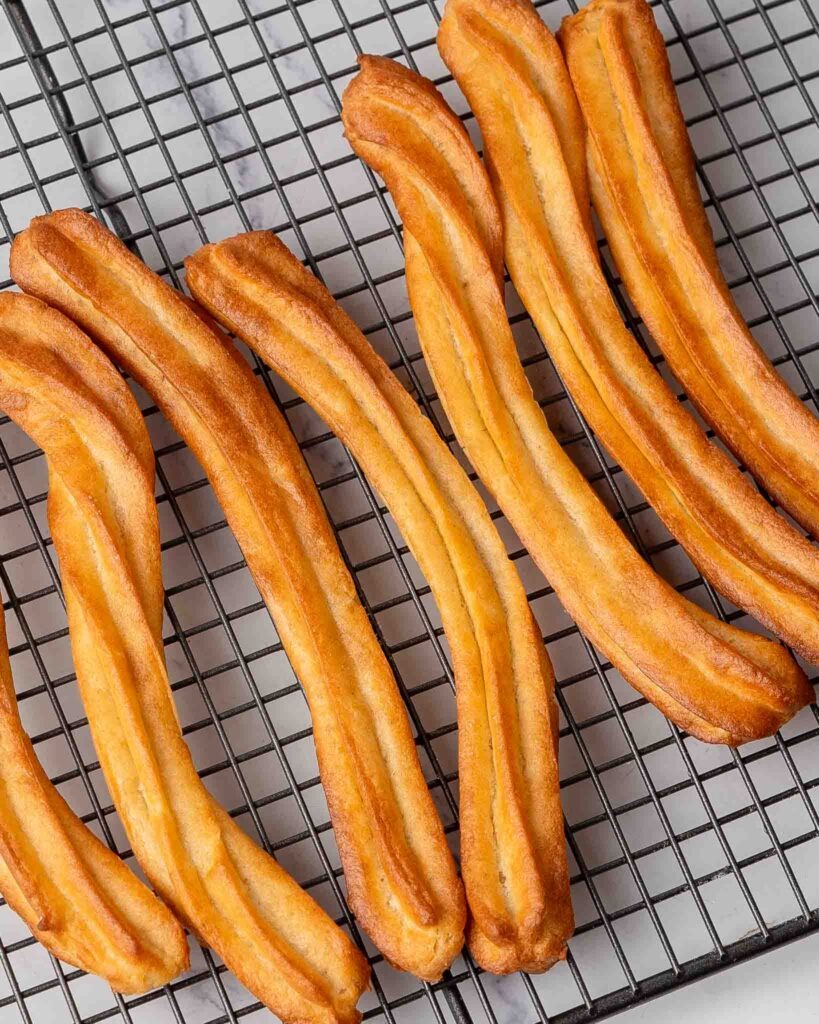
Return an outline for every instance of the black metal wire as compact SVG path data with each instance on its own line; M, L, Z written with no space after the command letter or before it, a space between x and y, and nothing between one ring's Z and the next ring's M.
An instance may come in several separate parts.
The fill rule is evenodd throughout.
M409 19L438 20L441 5L432 0L368 3L366 11L350 0L325 0L335 25L310 33L307 0L289 0L258 10L236 0L242 17L214 25L202 0L143 1L144 9L113 20L104 0L93 0L99 25L72 33L65 8L48 0L42 12L54 41L42 46L23 0L0 0L22 54L0 57L0 115L11 141L0 157L20 159L28 180L0 192L0 249L14 236L10 207L30 199L31 213L49 209L54 188L80 180L92 212L103 217L136 252L148 241L159 255L159 270L179 286L181 265L167 248L168 231L188 225L207 242L209 218L232 209L244 230L254 225L247 204L275 195L285 220L264 226L293 233L310 269L320 277L331 259L351 256L362 282L335 291L342 301L368 296L377 318L363 329L387 341L418 402L457 453L433 391L424 385L421 355L404 344L409 312L392 312L381 290L401 280L401 270L372 269L365 247L380 242L401 243L401 230L381 184L365 169L366 190L339 198L332 176L356 159L348 152L323 161L313 139L338 125L339 89L356 68L327 68L327 47L345 40L360 54L365 33L386 25L396 41L383 51L412 65L434 44L434 37L409 42L403 31ZM590 913L580 922L566 969L574 997L554 1003L549 976L490 983L466 954L437 985L414 984L397 995L381 957L373 954L375 997L364 1017L388 1019L421 998L436 1021L498 1020L504 986L522 985L524 1019L568 1023L602 1016L814 930L819 917L790 858L803 845L819 838L819 818L812 798L819 776L800 767L802 751L819 742L819 719L706 767L700 764L696 743L672 726L649 741L640 740L634 718L650 710L639 695L620 697L614 671L570 624L548 629L544 639L552 648L579 643L584 665L558 681L562 744L572 747L578 765L561 780L567 803L586 786L598 803L567 823L574 895L588 894ZM730 285L755 289L763 311L749 323L774 330L784 348L775 365L793 367L809 401L817 397L808 361L819 349L819 341L798 345L788 336L788 316L819 314L807 267L819 250L797 253L788 238L788 224L819 212L809 177L819 158L797 161L788 145L795 133L814 125L817 113L810 89L819 67L799 75L789 48L819 38L819 25L808 0L797 0L810 27L783 36L771 15L791 0L773 0L727 15L718 0L700 0L708 16L686 35L679 21L683 0L655 0L689 65L677 84L698 83L711 107L689 119L690 128L717 122L728 144L701 156L698 165L706 203L723 233L716 243L735 252L743 269ZM312 735L309 726L285 734L276 728L277 703L298 692L295 682L263 693L254 674L264 659L284 653L278 640L248 653L237 631L243 620L265 608L259 599L228 611L219 586L245 570L242 560L210 569L204 547L227 528L223 518L192 526L185 509L209 485L201 476L174 487L168 471L185 446L175 441L157 449L158 501L174 525L174 536L163 540L163 554L188 551L192 569L167 587L168 644L180 650L185 667L173 690L198 694L203 713L182 730L190 740L213 729L223 754L199 773L207 780L229 771L240 797L229 813L248 818L261 845L278 856L309 842L320 869L302 885L334 894L338 920L362 941L344 900L343 877L326 850L331 824L314 820L308 801L320 785L319 777L300 778L289 753ZM355 487L360 511L331 516L356 584L375 568L393 566L402 589L386 598L364 603L399 682L450 833L457 829L457 773L439 753L457 731L454 719L426 728L420 702L431 696L451 708L452 674L441 629L429 607L429 588L417 580L407 549L391 529L390 516L352 459L318 484L331 512L341 488ZM93 789L100 765L84 757L76 739L87 720L66 714L61 699L74 675L50 673L44 651L67 636L63 625L38 636L28 611L61 591L42 514L45 493L27 493L23 477L41 453L34 449L12 455L0 439L0 468L8 477L14 497L0 508L0 537L5 517L22 514L34 539L0 552L0 582L23 631L12 657L29 652L41 681L17 691L21 702L45 695L57 724L31 737L36 745L64 736L74 763L54 780L83 785L91 810L82 819L96 824L113 847L113 810ZM36 1024L35 997L59 988L70 1019L81 1024L131 1016L134 1008L164 1003L176 1024L186 1021L179 994L208 984L221 1011L208 1023L239 1020L259 1005L236 1000L220 966L206 950L203 968L161 990L87 1014L74 987L82 975L54 963L54 978L21 987L13 965L35 940L0 943L0 959L10 988L0 1007L16 1005L24 1021ZM647 505L604 454L540 349L524 359L529 373L551 372L554 382L537 396L550 417L566 410L561 442L591 468L587 473L643 556L661 569L677 543L645 533ZM707 886L732 877L754 927L741 939L725 940L705 898ZM769 921L748 879L751 868L776 862L798 913L784 921ZM689 898L708 938L698 956L679 956L663 915L672 900ZM665 967L647 972L636 961L622 929L644 916ZM601 989L595 966L577 954L586 938L607 943L623 978ZM255 797L245 774L254 761L274 755L284 778L280 789ZM729 622L740 618L688 565L677 589L701 593L715 613ZM231 721L254 714L264 728L264 742L239 754L231 742ZM176 601L197 588L209 595L214 613L190 626L181 620ZM811 828L781 839L773 821L779 807L799 800ZM756 817L766 845L743 857L734 851L729 830ZM229 654L221 664L200 666L195 644L213 629L225 633ZM760 88L748 61L778 53L790 79ZM262 817L292 801L303 824L294 834L270 834ZM794 88L810 116L780 127L770 104ZM280 175L270 149L287 143L302 145L310 167ZM323 88L336 112L307 125L299 113L299 98ZM247 698L220 709L210 687L232 671L243 680ZM422 631L388 643L382 629L383 615L412 612ZM15 583L14 566L36 555L45 560L48 582L36 589ZM32 71L39 91L5 100L2 75L25 66ZM691 843L714 836L725 864L700 871L690 862ZM765 289L770 279L784 270L793 272L802 296L778 306ZM748 93L719 105L712 77L737 67ZM280 103L294 126L265 138L255 114L271 103ZM736 230L724 204L753 196L762 214L760 222ZM273 52L265 42L264 23L273 17L289 17L297 38ZM204 142L209 157L195 167L177 168L172 148L188 137ZM377 528L382 550L363 558L349 556L348 539L363 526ZM274 377L257 359L253 367L296 428L304 409L300 399L281 400ZM670 852L678 872L662 888L648 884L644 867L663 852ZM746 247L768 228L782 248L776 259L756 267ZM755 177L749 153L766 144L777 146L785 168ZM216 172L225 197L197 205L190 190L197 174ZM740 142L731 117L753 103L767 130ZM136 25L152 28L157 43L129 60L121 34ZM154 60L170 71L174 84L146 97L139 75ZM71 166L40 173L35 155L39 147L62 142ZM722 191L712 182L712 169L729 156L737 161L746 181ZM117 119L143 115L152 137L124 145L117 135ZM244 189L230 173L240 160L258 157L267 181ZM153 110L170 99L183 104L190 117L163 134ZM718 812L713 788L738 778L746 794L742 805ZM207 46L219 69L206 75L187 75L186 50ZM231 103L213 114L201 110L197 96L220 81L227 84ZM802 204L777 216L768 189L793 181ZM791 783L760 794L759 770L781 758ZM82 59L93 39L109 45L118 63L88 71ZM668 808L681 797L698 805L703 821L677 829ZM363 234L353 226L361 204L374 199L386 226ZM113 74L123 74L134 100L108 105L99 90ZM610 877L622 869L631 880L633 897L612 907L605 891ZM698 42L720 32L731 55L703 67ZM310 246L308 231L332 217L344 240L331 246ZM634 839L627 832L628 816L651 812L659 823L657 836ZM241 124L250 142L221 154L217 134L231 120ZM654 778L651 759L674 755L682 767L680 778L663 785ZM154 147L165 170L140 184L133 163ZM432 666L421 680L403 678L404 658L428 650ZM633 769L640 787L618 802L608 788L623 768ZM267 74L271 90L261 98L246 99L240 82L247 73ZM294 188L311 184L323 200L300 215L290 198ZM252 44L237 64L224 55L230 33L245 29ZM174 188L179 212L160 218L151 211L155 196ZM770 39L744 50L736 39L757 18ZM337 442L325 429L300 442L308 457ZM609 275L628 325L640 339L641 322L630 310L615 275ZM577 693L602 692L606 703L592 712L576 712ZM295 58L313 70L288 89L282 70ZM21 133L38 103L44 104L54 124ZM189 19L184 40L170 41L163 16ZM609 828L615 846L599 859L589 838ZM553 598L549 584L537 579L527 590L533 604ZM119 169L128 187L106 191L99 182L110 169ZM94 114L75 120L71 102L78 93L89 99ZM601 728L621 738L600 755L593 738ZM548 21L570 4L544 0L538 4ZM526 552L514 546L509 554L527 574L532 570ZM86 140L102 131L111 151L98 153ZM514 315L515 329L529 328L527 316ZM126 209L136 211L145 227L130 223Z

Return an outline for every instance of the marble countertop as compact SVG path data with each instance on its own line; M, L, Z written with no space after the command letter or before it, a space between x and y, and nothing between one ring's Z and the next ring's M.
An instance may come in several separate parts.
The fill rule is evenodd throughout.
M65 97L101 194L116 199L148 264L183 284L180 261L200 244L249 228L275 228L296 251L309 246L327 283L383 355L394 358L396 340L413 356L418 352L404 285L394 209L346 145L337 116L340 96L355 64L356 51L410 55L420 71L438 79L446 72L431 41L442 0L152 0L102 0L59 5L61 25L49 0L24 0ZM573 966L561 965L541 978L465 979L458 988L476 1023L518 1024L580 1005L579 975L593 999L623 988L622 952L638 982L670 967L656 928L664 929L679 963L713 952L704 910L726 945L756 931L749 900L736 880L661 715L646 705L630 710L628 721L652 786L660 792L688 870L702 883L690 891L621 729L611 717L583 730L584 752L569 734L561 740L561 778L582 774L585 753L601 772L603 794L618 810L621 839L601 812L601 797L587 777L564 788L564 809L595 890L581 879L572 889L580 933L571 943ZM797 348L811 344L819 323L731 149L729 132L743 145L746 158L815 289L819 280L815 217L799 210L819 189L815 158L819 129L805 122L806 105L770 35L788 40L787 56L819 103L819 37L809 32L814 0L772 3L768 27L748 0L670 0L670 9L692 42L690 52L676 44L670 55L687 115L697 117L691 136L714 192L732 194L712 220L719 240L732 228L741 244L720 245L720 257L742 309L771 356L782 354L782 340L764 316L764 296ZM222 716L231 752L239 759L271 841L303 833L304 817L292 797L267 799L287 786L258 710L248 708L247 671L256 680L331 864L339 866L310 736L307 706L282 653L266 653L278 638L237 551L199 466L161 416L150 412L147 425L179 508L159 489L165 581L172 609L188 639L187 652L166 619L167 659L187 740L212 792L232 810L242 804L240 791L202 697L206 691ZM795 791L793 771L811 782L819 777L817 719L808 708L783 733L788 745L767 741L742 749L744 774L727 750L685 740L685 750L701 776L733 857L748 860L743 880L769 926L800 912L786 870L792 871L810 909L819 907L818 839L802 840L812 829L813 797ZM0 209L14 232L46 208L89 204L87 192L29 66L0 13L0 90L11 120L0 119ZM96 760L73 679L62 608L37 550L4 561L17 597L31 595L22 612L54 689L45 693L20 620L7 616L24 721L51 776L73 772L72 754L56 727L55 700L67 718L85 764ZM622 1014L628 1024L651 1020L749 1022L777 1019L787 991L789 1020L819 1019L811 989L819 939L813 936ZM0 1024L22 1019L10 997L13 980L24 991L31 1024L82 1018L123 1020L106 985L56 966L6 907L1 907L0 934L8 971L0 971ZM410 601L387 606L377 618L406 685L418 687L415 705L445 772L456 771L455 699L446 685L424 686L443 673L429 642L402 646L419 633L421 620ZM252 1004L252 996L193 945L190 979L173 996L186 1024L209 1024ZM336 524L368 508L342 445L327 439L305 453ZM45 538L45 462L10 423L0 433ZM399 1001L394 1020L431 1024L437 1015L416 982L379 962L376 972L386 998ZM31 543L31 524L16 510L12 480L0 471L0 558ZM407 591L394 563L387 559L358 573L368 603L390 602ZM564 691L571 716L581 724L611 707L597 679L589 679ZM343 531L344 550L354 564L388 550L378 523L369 521ZM280 862L301 882L322 874L311 840L302 838L279 849ZM575 636L549 644L559 679L582 672L589 660ZM161 996L132 1006L133 1024L163 1024L177 1019L171 1001ZM554 597L538 597L532 607L546 635L570 624ZM657 568L676 584L692 577L692 566L677 547L658 556ZM300 440L318 437L325 428L304 405L294 405L288 417ZM562 400L547 409L551 426L563 438L578 428L572 409ZM181 532L194 530L198 552L217 578L212 593L202 581ZM538 398L555 393L558 383L547 361L529 371ZM76 772L59 787L79 814L91 808ZM692 63L709 70L708 83L728 113L725 122L714 116ZM540 351L540 341L526 320L515 326L522 356ZM638 529L649 544L667 537L653 513L642 513ZM566 0L550 0L540 10L552 28L570 8ZM517 562L529 592L545 583L527 556ZM310 890L336 916L340 906L326 880ZM608 674L615 700L626 705L635 695L615 673ZM570 450L586 471L596 466L590 445L583 440ZM617 916L641 899L634 874L658 905ZM748 55L749 82L730 61L732 44ZM795 174L769 129L768 114L783 133ZM110 803L100 772L91 767L90 778L103 805ZM441 89L460 113L467 109L451 81ZM114 813L108 819L120 850L128 845ZM28 148L29 165L13 151L15 131ZM8 243L1 243L0 283L8 277ZM610 933L600 922L595 900L614 918ZM261 1023L274 1017L258 1008L240 1019ZM819 379L819 354L805 356L807 371ZM670 39L677 30L662 10L659 24ZM627 501L640 497L626 479L618 478ZM231 637L218 618L215 599L230 618ZM290 92L292 108L279 97L275 75ZM436 1011L449 1022L452 1012L439 994ZM424 585L415 563L405 558L415 585ZM47 181L41 192L32 187L32 171ZM499 524L512 551L517 541L503 522ZM349 236L360 243L360 259L348 250ZM796 386L795 369L786 363L781 372ZM362 1005L375 1011L379 1000L369 993ZM62 44L65 29L77 42L73 50ZM295 117L308 128L305 140L295 129ZM247 9L254 17L255 33L243 21ZM688 596L707 601L702 586ZM294 396L276 381L283 401Z

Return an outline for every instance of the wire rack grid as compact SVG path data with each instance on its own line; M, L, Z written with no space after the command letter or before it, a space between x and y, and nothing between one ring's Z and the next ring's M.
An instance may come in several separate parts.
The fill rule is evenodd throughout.
M577 929L568 960L543 976L488 977L465 956L433 987L391 970L359 933L344 900L344 883L316 767L306 702L201 469L146 396L135 387L155 445L166 587L165 649L183 728L205 783L233 814L366 949L374 968L374 988L363 1004L368 1020L575 1022L600 1017L816 929L819 918L817 784L819 780L819 716L807 708L775 738L733 751L705 746L681 733L631 690L575 629L488 497L487 502L520 571L559 678L561 774ZM183 286L182 258L201 244L249 228L273 228L319 274L408 386L461 458L420 357L404 288L400 222L380 183L353 157L341 135L338 99L360 52L388 53L435 79L478 139L473 120L434 49L439 0L96 0L74 5L48 0L0 0L0 287L8 287L8 244L34 214L76 204L100 216L157 271ZM701 185L729 282L756 335L792 386L814 405L819 365L816 226L819 185L819 20L812 0L657 0L656 6L698 158ZM344 449L305 405L254 359L253 365L287 415L319 485L344 553L406 699L424 768L448 833L457 849L457 730L447 645L428 589L385 509ZM97 763L73 677L56 563L45 516L46 476L43 455L5 418L0 421L0 572L20 708L44 766L84 821L135 867ZM6 905L0 905L0 1021L229 1022L272 1019L211 954L192 943L192 970L164 989L128 1000L45 954ZM510 314L533 387L553 428L646 558L681 590L725 619L756 627L706 585L619 468L607 458L562 387L529 320L510 293ZM668 381L685 400L609 271L624 316ZM574 6L565 0L545 0L538 8L553 29Z

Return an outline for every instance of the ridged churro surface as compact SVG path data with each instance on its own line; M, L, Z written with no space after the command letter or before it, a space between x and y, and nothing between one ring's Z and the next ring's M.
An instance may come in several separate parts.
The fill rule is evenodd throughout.
M72 811L45 774L20 720L12 677L4 622L0 617L0 891L8 904L21 916L36 937L51 953L73 966L100 976L118 992L133 995L167 983L188 967L188 951L184 931L168 909L139 881L114 852L103 845ZM75 326L33 298L5 293L0 297L0 408L28 402L28 389L46 383L40 369L51 358L38 339L44 334L64 350L83 338Z
M424 353L448 417L473 464L566 607L589 638L633 684L679 725L706 741L736 743L771 733L813 697L810 686L787 652L777 644L723 624L680 596L638 556L550 431L522 370L506 314L501 286L502 228L489 181L463 127L432 84L393 61L365 56L361 70L345 92L343 112L346 134L357 153L383 176L402 216L410 297Z
M560 49L529 0L449 0L439 38L443 55L473 107L482 132L489 167L503 219L506 261L522 300L532 316L566 386L601 440L638 486L705 576L736 604L750 612L808 660L819 664L819 551L777 513L705 433L672 392L623 323L601 269L596 245L587 230L589 208L582 120Z
M60 344L60 335L43 330L35 372L14 379L15 388L3 396L2 406L47 454L49 469L49 519L65 593L73 657L83 702L106 781L139 863L156 889L193 931L212 947L245 985L285 1021L323 1024L358 1021L356 1002L368 980L367 964L347 936L271 857L260 849L213 799L198 776L178 723L165 666L161 631L163 604L158 522L154 491L154 457L141 413L121 376L86 337L70 347ZM46 267L33 244L36 227L17 237L14 260L19 279L31 284Z
M350 903L365 930L391 962L428 980L437 979L462 947L465 907L462 886L419 764L406 713L391 672L345 566L315 486L290 429L262 385L228 339L142 263L93 218L74 210L37 219L15 244L15 273L22 286L45 296L72 316L144 386L197 456L213 486L309 700L320 769L347 880ZM347 960L347 999L364 978L351 946ZM314 948L315 962L321 964L322 950Z
M629 294L691 401L762 484L812 535L819 536L819 421L788 387L746 326L722 275L697 184L692 150L672 79L664 42L645 0L594 0L576 16L565 19L559 35L588 131L591 196Z
M481 500L458 463L404 388L323 286L272 233L253 232L202 249L186 261L187 279L196 298L280 373L345 442L386 503L427 578L439 607L455 670L459 732L459 770L462 870L472 917L468 943L481 965L492 971L543 970L565 955L565 943L573 928L557 770L556 717L552 672L521 583Z

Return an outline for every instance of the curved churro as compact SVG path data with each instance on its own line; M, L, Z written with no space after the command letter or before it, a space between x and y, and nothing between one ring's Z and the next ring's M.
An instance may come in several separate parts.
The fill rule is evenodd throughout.
M502 233L489 182L464 129L432 84L393 61L365 56L360 74L348 86L342 107L346 134L356 152L384 177L403 218L408 284L422 347L448 417L473 464L575 621L631 683L681 726L704 740L734 743L771 733L813 697L806 679L783 647L719 622L683 598L655 574L635 552L550 431L523 372L507 320L501 287Z
M12 909L21 916L37 939L54 955L74 966L102 977L115 991L133 995L167 983L188 966L188 951L184 932L170 912L74 814L43 771L19 717L12 678L4 622L0 616L0 891ZM13 382L18 356L6 361L6 343L12 338L18 351L25 347L8 329L8 318L40 317L40 302L7 293L0 296L0 399L6 404L18 393ZM9 361L13 368L7 377Z
M564 20L559 37L588 130L591 195L618 267L633 300L691 401L773 496L814 536L819 536L819 422L787 386L744 323L719 267L711 232L697 186L693 155L671 75L663 39L644 0L595 0L575 16Z
M521 298L531 314L565 384L600 439L630 476L706 577L735 603L751 613L811 662L819 662L819 553L800 533L779 516L723 452L713 445L653 367L622 321L600 267L596 245L587 230L588 207L582 122L560 49L529 0L450 0L439 36L443 56L467 96L479 122L504 225L506 261Z
M66 599L73 656L82 697L103 772L139 863L157 890L187 924L218 953L238 978L284 1020L325 1024L358 1021L355 1004L367 980L367 964L343 932L273 859L257 847L209 794L197 774L179 726L165 668L161 634L163 601L158 522L154 493L154 461L144 421L122 377L86 336L57 312L26 296L27 317L5 316L0 364L0 405L42 448L48 457L50 484L48 511ZM25 241L17 251L18 266L31 266L34 254Z
M320 768L348 885L350 903L366 930L391 963L431 980L437 979L462 947L465 910L463 892L439 819L421 771L406 714L391 673L341 557L317 491L286 422L234 346L94 219L75 210L38 218L15 242L12 258L17 282L68 312L147 389L200 460L223 507L310 702ZM349 949L346 999L358 994L364 971Z
M573 927L559 791L553 675L521 584L481 500L458 463L394 375L324 288L271 232L253 232L202 249L186 261L188 283L196 299L276 369L346 443L385 502L429 582L439 606L455 669L458 707L461 863L472 919L468 940L478 962L489 971L544 970L562 957Z

